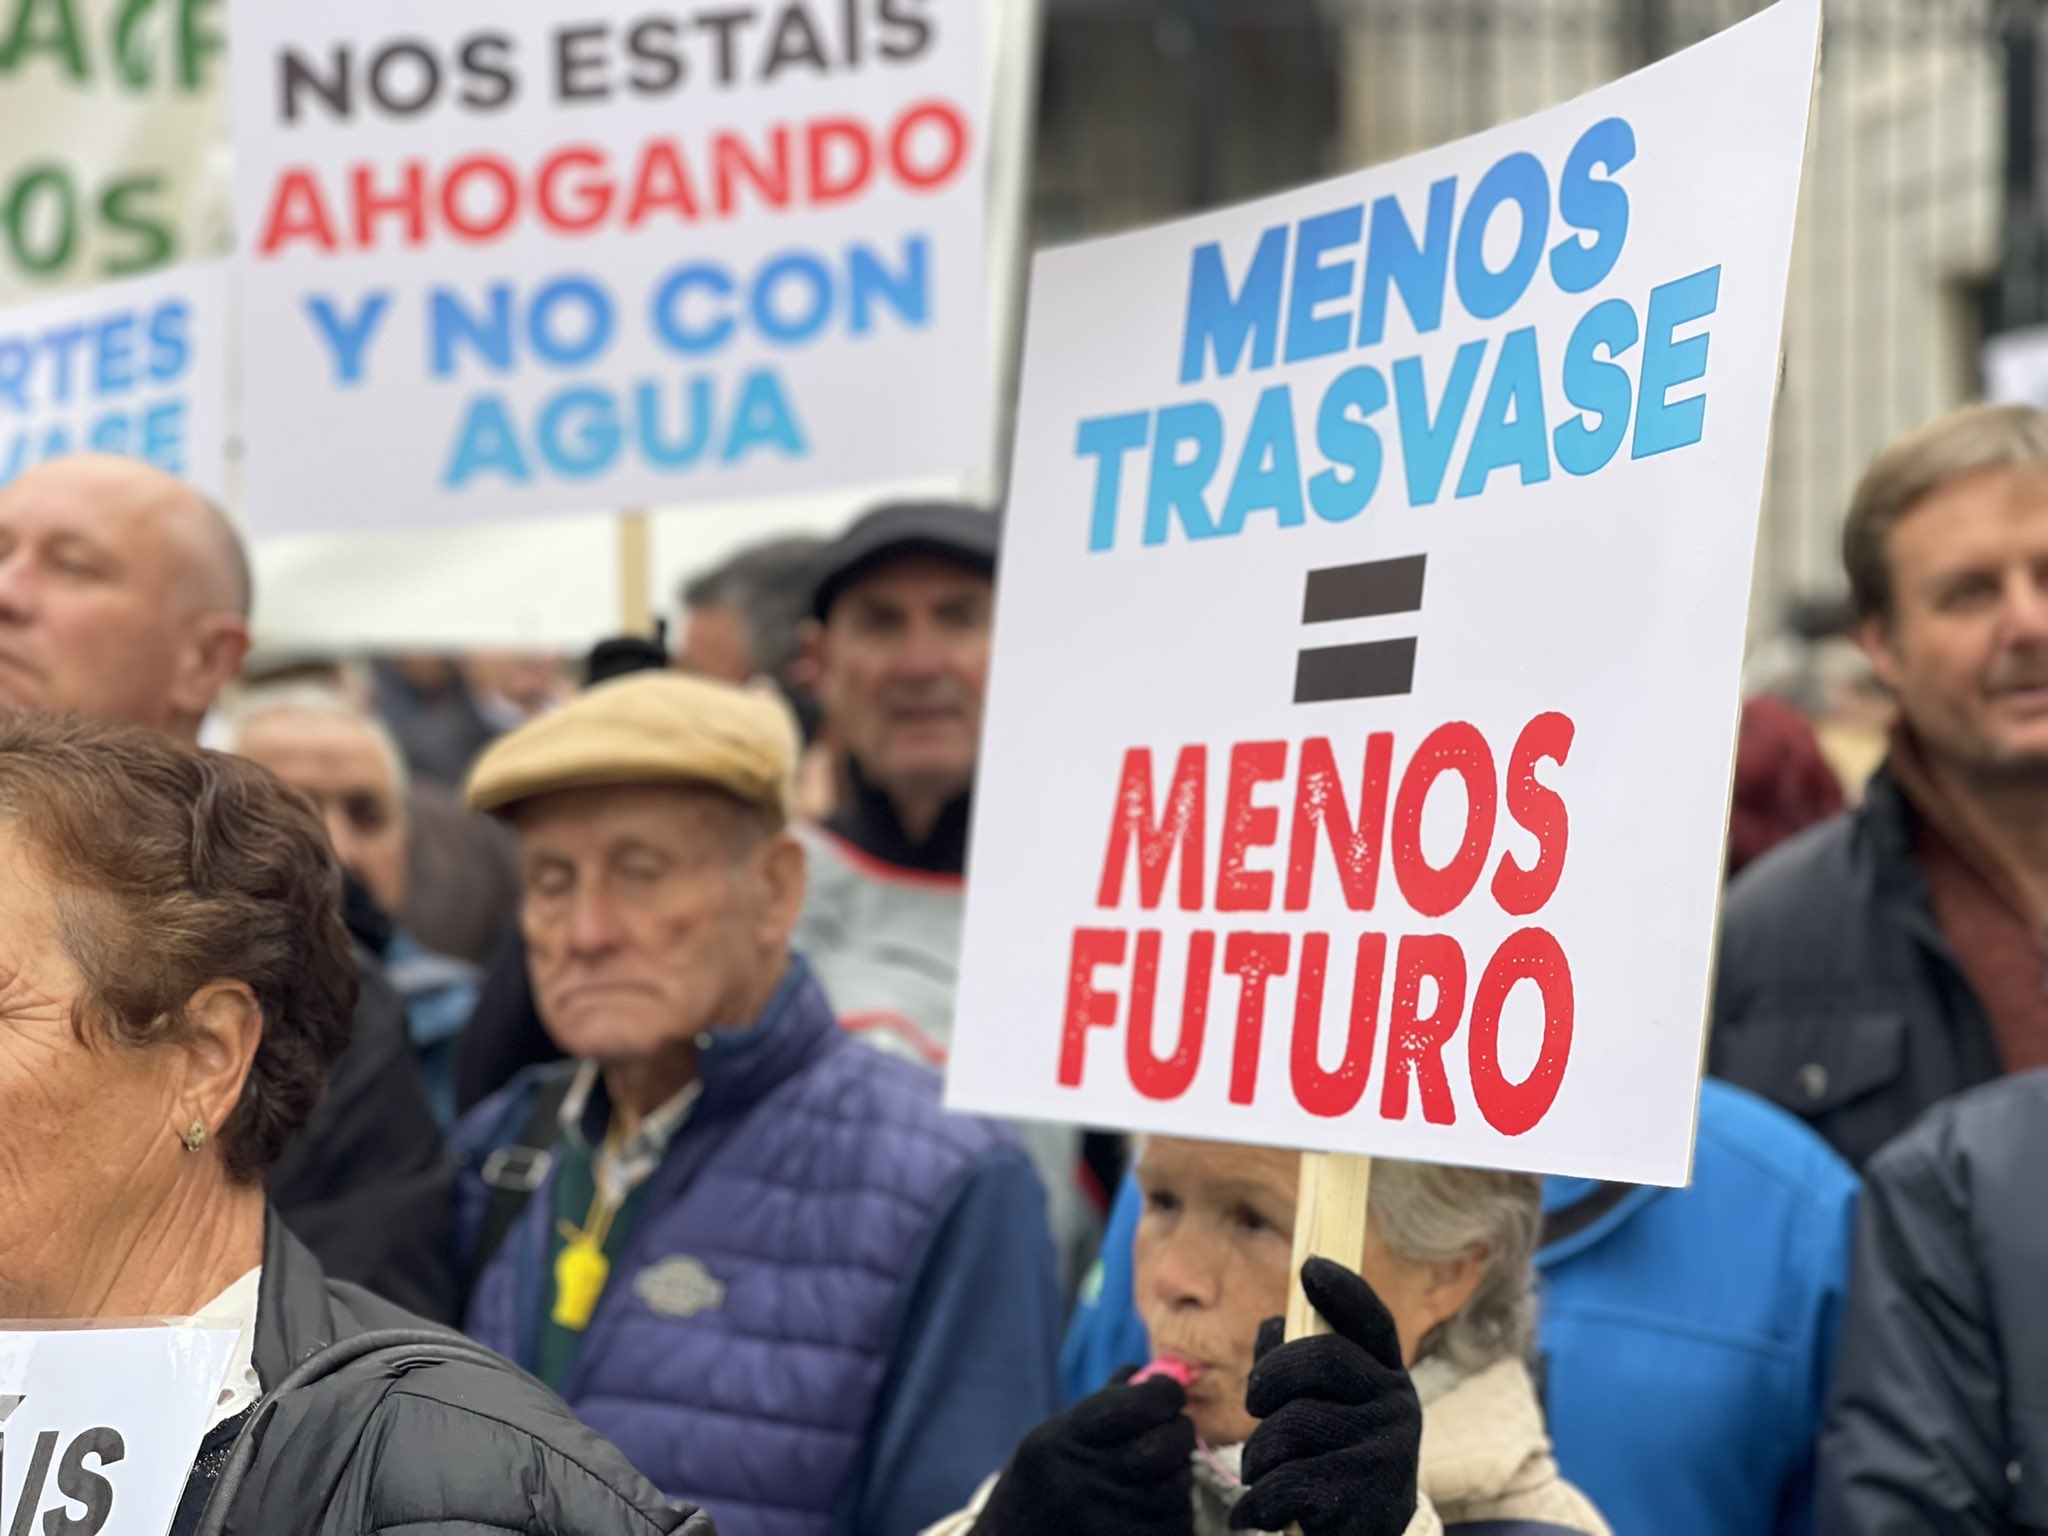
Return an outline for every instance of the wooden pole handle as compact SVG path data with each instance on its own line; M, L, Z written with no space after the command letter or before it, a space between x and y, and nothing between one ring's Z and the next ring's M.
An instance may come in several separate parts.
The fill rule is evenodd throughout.
M642 509L621 512L618 522L618 572L621 633L651 639L655 633L651 585L651 538L648 513Z
M1309 1303L1300 1282L1301 1268L1310 1255L1324 1256L1357 1271L1363 1260L1372 1160L1367 1156L1341 1153L1301 1152L1299 1190L1295 1223L1286 1332L1288 1340L1328 1333L1328 1325Z

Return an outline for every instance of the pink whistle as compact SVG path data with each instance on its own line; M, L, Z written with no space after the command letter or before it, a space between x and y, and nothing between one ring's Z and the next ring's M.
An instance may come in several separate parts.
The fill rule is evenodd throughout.
M1179 1358L1167 1356L1153 1360L1132 1376L1131 1385L1138 1385L1156 1377L1164 1376L1177 1381L1186 1391L1196 1379L1205 1374L1204 1369ZM1198 1453L1228 1487L1244 1487L1241 1476L1217 1457L1214 1451L1198 1432L1196 1438Z
M1195 1368L1185 1361L1170 1357L1162 1357L1151 1362L1135 1373L1131 1380L1133 1385L1141 1384L1153 1378L1163 1376L1174 1380L1185 1389L1191 1384L1197 1374Z

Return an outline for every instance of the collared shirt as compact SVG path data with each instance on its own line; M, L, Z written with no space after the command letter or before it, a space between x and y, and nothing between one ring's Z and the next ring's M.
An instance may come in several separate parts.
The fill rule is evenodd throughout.
M588 1126L590 1099L602 1076L598 1063L585 1061L578 1068L557 1115L564 1137L572 1146L595 1157L596 1182L614 1202L621 1202L657 1170L671 1141L687 1121L702 1091L702 1079L694 1079L674 1096L644 1116L632 1135L614 1148L604 1133L612 1113L607 1102L604 1126Z
M593 1103L602 1075L596 1063L580 1064L557 1115L563 1136L553 1181L552 1224L547 1247L548 1263L542 1279L543 1309L534 1374L557 1391L563 1391L597 1305L629 1248L643 1203L642 1192L690 1115L701 1093L701 1081L693 1081L642 1119L632 1134L617 1142L606 1133L614 1112L609 1102ZM587 1233L603 1264L598 1290L568 1304L568 1317L559 1312L565 1251L580 1240Z
M246 1272L195 1314L192 1322L221 1327L235 1326L239 1333L208 1420L208 1432L240 1414L256 1402L262 1391L253 1363L253 1342L259 1302L262 1267L258 1265Z

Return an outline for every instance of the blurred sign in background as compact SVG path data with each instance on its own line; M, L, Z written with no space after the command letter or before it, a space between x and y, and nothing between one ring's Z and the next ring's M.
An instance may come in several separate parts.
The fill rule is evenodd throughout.
M1017 276L1031 244L1102 234L1411 153L1548 106L1705 37L1761 8L1761 0L1043 0L990 0L983 34L992 82L989 241L992 353L1001 391L1011 384ZM1998 333L2048 321L2048 224L2040 152L2042 0L1827 0L1822 76L1806 170L1752 618L1758 636L1841 591L1836 531L1854 477L1877 446L1902 429L1983 389L1983 345ZM218 253L227 239L230 171L225 139L225 0L0 0L0 298L12 301L128 274L140 262ZM617 612L612 542L602 518L468 533L273 540L260 550L267 631L304 640L581 642ZM656 515L654 577L664 598L678 576L772 530L837 527L882 487L851 487L806 498ZM455 555L479 606L416 582ZM998 401L1000 444L1010 402Z

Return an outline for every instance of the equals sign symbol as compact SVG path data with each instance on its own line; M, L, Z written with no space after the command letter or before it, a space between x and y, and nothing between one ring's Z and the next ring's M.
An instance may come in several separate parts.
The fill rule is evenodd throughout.
M1295 704L1404 695L1412 691L1417 639L1413 636L1303 649L1298 656L1294 696ZM1302 622L1306 625L1417 612L1422 604L1426 555L1417 555L1310 571L1307 576Z

